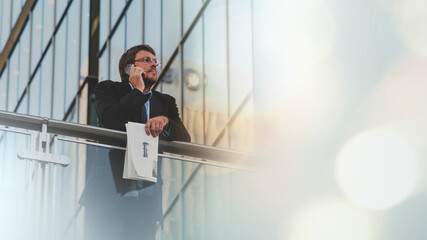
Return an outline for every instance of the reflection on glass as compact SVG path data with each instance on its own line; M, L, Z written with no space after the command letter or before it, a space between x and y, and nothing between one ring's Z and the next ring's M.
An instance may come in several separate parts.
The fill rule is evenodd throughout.
M43 46L42 45L42 33L40 29L36 26L41 26L42 22L42 9L43 5L41 4L36 4L35 7L32 12L32 16L31 21L32 19L31 42L31 72L33 72L41 56Z
M43 38L43 43L42 45L43 49L46 47L48 42L51 38L53 34L54 26L55 28L54 13L55 9L53 4L49 4L48 1L41 1L43 2L38 3L43 5L43 20L42 24Z
M142 39L143 35L142 30L143 32L143 22L144 14L141 14L142 6L142 1L132 1L131 5L126 13L125 19L121 20L126 22L126 43L124 48L127 49L133 46L139 45L143 42Z
M110 47L110 74L111 78L109 79L116 81L121 81L121 80L118 68L118 64L121 57L121 56L125 50L124 48L125 46L125 21L121 21L120 25L119 26L116 31L116 34L112 37Z
M8 75L8 71L5 70L1 76L0 77L0 110L1 110L5 111L7 107L7 95L8 97L7 89Z
M19 70L20 66L19 61L20 54L19 50L20 44L19 42L17 47L18 51L14 51L10 59L10 64L6 65L8 69L5 70L9 71L9 76L8 93L10 93L8 96L8 109L9 111L13 111L15 109L17 101L19 98L20 93L18 93L19 85L18 87L19 81Z
M202 6L204 1L202 0L184 0L183 3L184 4L183 9L183 21L184 27L183 31L184 33L186 32L188 28L194 20L197 14Z
M159 59L163 54L161 50L161 46L162 40L161 42L162 32L159 30L162 28L161 23L162 23L161 16L162 18L161 9L162 1L145 1L145 6L143 16L144 14L144 33L143 37L144 43L149 44L152 48L156 50L157 56ZM165 59L161 57L160 61L165 63Z
M162 41L162 54L161 52L162 57L161 62L165 63L168 61L179 42L181 36L180 5L181 0L171 0L167 4L163 4L162 14L163 18L162 23L163 23L162 28L162 39L167 39L167 41ZM155 30L158 31L159 29Z
M29 80L30 72L29 74L30 68L30 54L29 56L30 50L30 28L28 23L23 30L23 32L19 41L20 42L19 44L20 60L18 65L19 69L19 81L18 94L21 95L26 87Z
M65 24L60 28L56 34L55 40L54 45L55 43L55 58L54 63L55 67L54 72L54 88L52 89L54 102L52 115L54 119L62 119L66 110L64 99L64 91L66 92L65 84L67 80L68 71L67 70L68 54L66 46L67 42L66 35L67 30L66 26L69 24ZM68 17L64 20L68 22Z
M40 97L41 89L41 78L40 69L36 74L30 86L29 95L30 93L29 108L29 114L31 115L40 116L41 96Z
M11 13L10 8L11 10L11 2L13 1L2 1L2 4L0 4L0 9L1 13L0 20L1 23L0 28L1 29L0 36L0 49L3 49L7 41L11 28L10 17Z
M53 79L52 76L53 68L52 70L53 55L53 51L50 47L42 63L41 69L40 67L38 71L40 71L41 75L40 98L40 116L49 117L51 117L52 110L53 106L52 101L52 83Z
M210 145L216 142L222 147L228 147L228 138L227 134L220 136L220 132L226 123L229 117L228 100L228 74L227 39L225 1L212 1L206 10L204 20L204 31L205 74L206 79L205 102L205 118L206 144Z
M204 110L204 90L205 86L203 69L204 71L203 38L203 21L199 21L194 28L192 32L189 36L183 47L184 55L184 61L183 65L184 71L184 82L183 80L184 88L184 102L183 121L194 143L206 144L205 139L204 128L205 120L203 116ZM198 88L189 86L190 82L193 78L199 78Z
M78 84L80 80L79 52L80 51L79 45L80 27L78 23L80 14L79 15L80 7L77 1L71 6L67 15L68 24L61 27L67 27L67 43L66 70L67 74L65 84L64 94L65 102L65 109L67 109L70 105L77 93L78 89Z

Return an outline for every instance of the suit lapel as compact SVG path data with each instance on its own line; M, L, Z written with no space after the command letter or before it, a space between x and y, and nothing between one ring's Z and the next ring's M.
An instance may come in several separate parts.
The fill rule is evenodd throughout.
M162 106L162 102L159 100L161 100L159 94L153 90L153 94L150 100L150 118L152 118L158 116L165 115L163 112L164 110Z

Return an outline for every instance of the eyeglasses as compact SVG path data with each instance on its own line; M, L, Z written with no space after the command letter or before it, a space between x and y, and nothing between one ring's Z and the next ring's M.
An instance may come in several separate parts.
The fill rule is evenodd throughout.
M160 61L159 63L156 58L146 57L142 57L144 58L136 59L135 62L139 62L151 64L153 61L157 67L158 66L160 65Z

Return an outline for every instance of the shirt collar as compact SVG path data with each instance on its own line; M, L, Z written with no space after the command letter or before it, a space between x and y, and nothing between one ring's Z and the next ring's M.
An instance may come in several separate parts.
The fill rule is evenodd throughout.
M149 94L150 95L149 98L150 100L152 93L152 89L151 89L146 93L142 93L145 95ZM134 89L134 88L130 82L128 82L132 90Z

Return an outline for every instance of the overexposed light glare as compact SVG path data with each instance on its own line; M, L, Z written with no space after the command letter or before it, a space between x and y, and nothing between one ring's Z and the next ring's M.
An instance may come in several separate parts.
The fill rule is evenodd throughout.
M262 51L254 53L257 59L267 59L271 60L263 71L254 70L255 79L269 79L268 84L259 84L257 92L267 92L272 96L274 96L274 100L262 105L274 111L281 107L282 103L288 101L289 95L301 94L310 95L304 92L300 92L298 88L309 85L305 80L310 81L312 79L301 79L306 73L317 72L323 69L326 62L331 62L326 60L334 54L337 38L337 22L328 4L322 0L309 0L305 1L291 0L284 0L274 12L263 13L264 15L272 18L271 22L261 20L266 22L260 26L255 25L255 30L258 35L264 37L255 39L254 46L259 46ZM255 61L255 64L266 64L264 60L259 62Z
M291 221L290 225L288 225L282 227L279 239L288 240L365 240L376 239L376 235L377 221L368 212L349 203L349 202L338 199L324 199L320 200L314 201L301 209Z
M377 1L383 8L387 10L395 16L404 18L407 17L415 17L423 15L427 13L427 1L423 0L377 0Z
M415 154L405 140L394 132L380 129L374 129L357 135L351 139L344 145L339 154L336 166L336 177L341 190L353 203L366 208L374 210L381 210L390 208L396 205L408 197L415 185L416 181L416 161Z
M424 30L427 28L427 1L423 0L377 0L383 8L390 12L394 18L394 26L396 30L397 35L408 49L415 53L419 54L423 56L427 56L427 31Z

